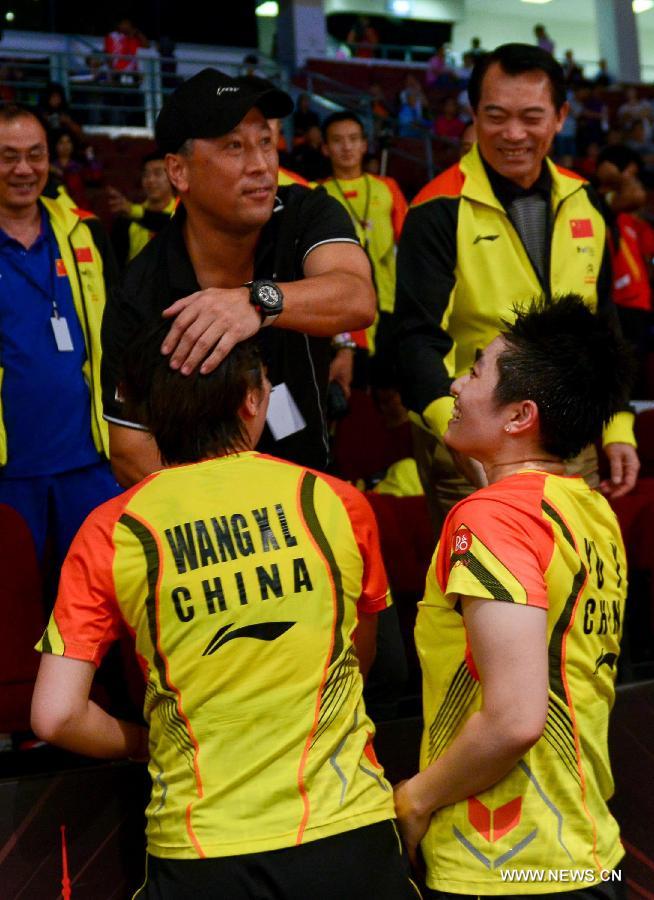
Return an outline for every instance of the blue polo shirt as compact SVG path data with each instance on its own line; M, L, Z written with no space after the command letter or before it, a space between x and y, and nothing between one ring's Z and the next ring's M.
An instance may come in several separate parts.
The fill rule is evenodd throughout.
M43 207L41 230L36 242L28 249L0 229L0 365L4 371L1 386L2 412L7 435L8 459L0 477L30 477L55 474L95 463L100 459L91 436L90 392L82 373L86 352L83 335L74 306L69 277L76 275L65 270L46 211ZM55 309L66 320L73 344L73 351L58 350L51 322Z

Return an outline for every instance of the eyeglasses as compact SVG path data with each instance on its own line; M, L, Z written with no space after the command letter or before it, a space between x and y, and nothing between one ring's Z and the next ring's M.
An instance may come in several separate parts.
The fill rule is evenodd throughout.
M30 164L38 164L48 159L47 147L40 145L31 148L22 153L18 151L8 148L0 150L0 165L9 168L13 167L23 160Z

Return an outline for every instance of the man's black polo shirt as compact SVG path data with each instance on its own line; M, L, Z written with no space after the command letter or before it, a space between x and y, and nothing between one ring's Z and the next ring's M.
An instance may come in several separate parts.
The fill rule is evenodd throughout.
M134 335L160 320L162 310L177 300L200 290L183 238L184 209L180 207L168 226L144 248L127 269L122 295L106 306L102 330L103 359L102 372L104 416L109 422L129 427L140 427L127 419L117 390L121 380L121 360L125 349ZM306 428L279 441L274 440L267 427L258 446L259 450L311 467L324 469L328 461L328 444L324 409L330 359L330 340L270 326L258 333L271 384L286 383L306 423ZM254 278L287 282L301 279L305 257L320 244L335 242L358 242L349 217L341 205L320 188L313 191L297 185L279 188L273 214L261 233L255 252Z

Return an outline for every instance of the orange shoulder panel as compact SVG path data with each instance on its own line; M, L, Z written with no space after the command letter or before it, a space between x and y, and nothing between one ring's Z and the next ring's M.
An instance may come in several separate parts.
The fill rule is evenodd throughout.
M297 173L280 166L278 170L278 180L280 184L296 183L308 187L309 183L306 179ZM285 177L286 180L282 181L279 176Z
M588 182L588 179L578 173L573 171L557 165L556 168L557 172L567 177L584 182Z
M92 218L97 218L96 214L90 211L75 207L72 210L73 213L78 216L81 220Z
M463 185L465 181L465 177L461 170L459 163L456 163L435 178L422 188L412 202L411 206L415 206L439 197L456 197L460 196Z
M373 176L384 183L391 193L393 203L392 210L392 220L395 242L398 243L408 208L407 202L397 182L394 178L387 176Z

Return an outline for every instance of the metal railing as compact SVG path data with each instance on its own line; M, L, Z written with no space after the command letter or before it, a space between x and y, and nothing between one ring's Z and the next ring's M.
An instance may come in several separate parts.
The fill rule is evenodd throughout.
M156 117L165 97L183 80L206 66L212 65L232 75L245 74L244 64L225 60L218 47L215 55L206 55L180 60L173 57L162 57L153 49L143 49L133 56L100 53L93 45L71 36L70 42L84 43L84 49L49 51L8 49L0 53L0 101L13 101L33 106L39 105L48 83L55 82L62 86L72 117L87 129L98 130L124 128L149 134L153 132ZM270 60L262 59L257 65L255 73L279 82L284 81L281 69Z

